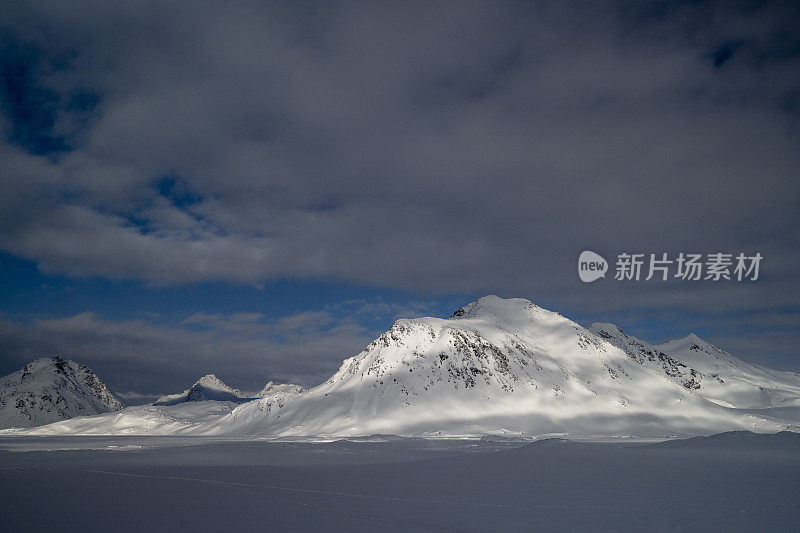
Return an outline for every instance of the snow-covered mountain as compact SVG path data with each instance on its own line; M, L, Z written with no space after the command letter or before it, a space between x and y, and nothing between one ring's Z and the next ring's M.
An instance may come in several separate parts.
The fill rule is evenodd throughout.
M673 379L665 379L664 372L633 359L627 353L570 320L521 299L505 299L488 296L456 311L450 319L424 318L399 321L358 355L345 361L334 377L269 413L253 404L242 404L214 426L217 430L233 429L238 432L260 432L272 436L396 434L407 435L477 435L489 433L528 435L557 434L649 435L686 434L725 428L766 428L773 423L714 404Z
M18 371L0 378L0 428L21 427L34 427L74 417L119 411L123 408L122 402L114 395L98 376L86 366L61 357L35 359Z
M654 345L625 333L613 324L595 323L588 328L610 343L622 349L634 360L691 390L697 394L719 405L742 409L766 409L786 407L800 407L800 374L773 370L744 362L721 349L703 340L694 334L658 345Z
M252 400L239 390L228 386L214 374L209 374L200 378L189 388L180 393L162 396L153 405L173 405L186 402L219 401L228 401L240 403L240 402Z
M696 341L653 346L602 325L593 327L593 332L558 314L539 307L526 300L486 296L456 311L450 318L421 318L400 320L357 355L346 360L328 381L307 391L285 388L241 405L213 402L226 408L194 418L185 414L181 405L126 410L121 413L66 421L33 430L33 434L100 434L121 433L245 435L273 438L334 437L379 434L449 437L495 434L531 437L547 435L664 437L743 429L766 432L799 428L796 420L755 411L735 408L711 395L704 397L708 382L741 370L735 361ZM712 372L702 362L711 357L722 367ZM763 380L779 381L782 373L764 373ZM699 360L684 361L685 351Z

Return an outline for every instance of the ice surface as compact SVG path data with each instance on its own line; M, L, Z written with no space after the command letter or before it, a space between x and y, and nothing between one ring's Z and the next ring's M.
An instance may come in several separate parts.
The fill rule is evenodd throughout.
M0 452L0 513L5 531L409 531L786 531L795 529L800 517L800 436L793 434L763 435L737 433L652 445L545 440L527 444L503 439L497 442L378 438L364 442L337 441L326 443L249 442L208 442L205 437L55 438L0 439L0 448L33 449L43 445L96 448L67 451Z

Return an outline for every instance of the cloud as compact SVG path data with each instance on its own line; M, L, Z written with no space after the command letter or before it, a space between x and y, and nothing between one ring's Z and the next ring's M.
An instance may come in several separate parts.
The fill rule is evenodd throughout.
M0 38L28 54L11 58L24 66L28 89L4 92L5 142L0 145L4 177L0 184L0 249L36 261L46 272L136 280L162 286L211 281L258 284L272 279L333 279L428 293L499 293L598 309L644 305L698 308L796 305L800 184L796 178L800 70L796 5L770 2L747 11L725 3L574 6L509 3L413 3L402 6L341 3L303 5L196 2L189 8L159 3L134 8L123 3L76 4L20 2L0 16ZM577 282L574 262L583 248L602 252L759 251L766 257L764 280L755 287L598 284L589 289ZM61 139L69 149L47 154L15 133L25 123L14 95L50 101L35 133L44 139Z
M59 354L89 365L115 390L123 391L131 399L182 390L203 374L214 373L233 386L246 390L258 390L268 381L297 383L307 387L321 383L337 370L342 360L356 354L378 334L356 323L351 315L342 313L337 318L321 310L270 320L257 313L222 315L195 313L172 325L159 317L124 320L111 320L90 312L64 317L36 318L27 320L6 318L0 321L0 350L4 355L4 369L11 372L34 358Z

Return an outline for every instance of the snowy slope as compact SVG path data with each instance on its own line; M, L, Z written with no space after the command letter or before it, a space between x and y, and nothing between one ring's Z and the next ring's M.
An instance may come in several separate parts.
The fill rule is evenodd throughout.
M173 405L186 402L198 402L211 400L218 401L228 401L237 402L248 401L252 399L248 397L239 390L228 386L213 374L209 374L200 378L189 388L180 393L162 396L153 405Z
M641 352L610 338L592 332L554 312L547 311L526 300L487 296L456 311L450 319L426 318L400 320L357 355L344 361L339 370L326 382L303 393L287 388L243 404L223 403L226 407L199 417L183 416L180 405L139 410L127 409L121 413L61 422L32 431L36 434L112 434L116 433L234 435L274 438L335 437L380 434L438 437L478 436L487 434L532 437L545 435L662 437L668 435L692 435L729 430L744 429L767 432L799 428L794 422L727 407L699 395L695 380L707 378L703 370L682 362L675 353L682 351L681 346L655 347L642 343Z
M170 405L141 405L128 407L119 411L93 416L82 416L28 430L12 429L0 431L0 435L168 435L201 434L207 433L205 428L231 412L237 404L229 402L207 400L209 401L185 402Z
M0 427L33 427L79 416L99 414L122 409L123 405L100 379L86 366L61 357L36 359L18 371L0 379Z

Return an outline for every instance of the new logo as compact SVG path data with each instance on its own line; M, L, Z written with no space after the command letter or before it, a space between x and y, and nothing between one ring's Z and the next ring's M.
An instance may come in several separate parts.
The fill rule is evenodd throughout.
M588 283L604 277L608 267L608 263L603 257L596 253L591 251L582 251L578 260L578 273L581 281Z

